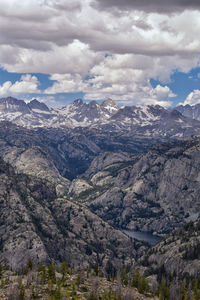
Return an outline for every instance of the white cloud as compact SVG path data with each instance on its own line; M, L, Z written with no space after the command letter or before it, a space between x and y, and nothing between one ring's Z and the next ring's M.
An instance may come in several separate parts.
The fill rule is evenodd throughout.
M51 80L56 80L53 85L44 91L44 93L49 94L76 92L82 91L86 93L85 99L90 100L101 100L110 97L117 101L124 102L131 104L154 104L159 103L160 105L169 106L171 102L171 98L176 96L172 92L167 86L162 86L158 85L154 90L149 82L149 78L155 76L159 75L161 65L157 64L157 60L153 60L148 57L140 56L138 60L136 55L126 54L128 55L116 55L105 57L104 60L97 64L90 70L89 75L90 75L89 79L85 80L78 74L55 74L50 77Z
M44 92L46 94L67 93L79 92L84 90L87 85L88 85L87 82L83 82L83 81L80 75L76 74L77 75L65 74L55 74L50 77L50 80L56 80L56 81L51 87L47 88Z
M14 95L28 93L28 94L35 93L40 93L40 91L38 88L39 82L36 76L31 76L30 74L26 74L21 76L20 81L16 81L13 85L11 81L7 81L3 83L0 87L0 95L3 96L10 95Z
M37 95L37 100L40 102L44 103L50 108L55 108L62 107L67 104L65 103L63 103L62 100L59 100L53 96L44 95L38 96ZM35 99L35 97L27 97L25 100L26 103L29 103L30 101Z
M101 100L109 97L116 101L117 102L124 105L155 105L157 104L165 107L169 107L172 103L173 102L169 99L174 96L175 96L172 92L167 86L163 87L157 86L156 88L152 88L149 84L148 86L135 88L135 90L124 93L119 93L119 87L117 86L114 87L113 92L110 87L110 89L105 89L98 92L98 90L96 91L90 91L86 94L85 99Z
M65 47L61 47L54 45L50 51L46 52L41 51L39 52L33 49L21 49L18 53L18 57L17 62L13 65L9 63L5 63L4 66L8 71L12 72L14 67L15 72L48 73L52 74L56 73L63 74L61 73L82 74L82 75L87 74L90 68L104 56L94 52L89 49L88 45L82 43L75 39L72 43Z
M164 99L175 97L176 95L172 92L168 86L164 86L158 85L151 91L153 91L153 95L155 95L157 99L162 100L166 100Z
M155 59L151 59L146 56L141 56L137 60L138 56L128 54L130 55L115 55L106 57L103 62L91 69L90 73L91 77L88 81L89 84L84 91L86 92L85 99L92 99L96 100L103 99L110 97L118 101L136 105L145 104L159 104L164 106L168 106L172 103L170 98L177 96L172 93L168 86L162 86L158 85L154 90L149 82L149 78L151 78L169 79L171 70L166 70L165 78L162 75L163 69L162 60Z
M188 95L184 102L185 103L179 103L179 105L181 104L185 105L189 104L190 105L195 105L200 103L200 90L196 90L198 89L195 90Z
M164 6L157 0L150 1L144 0L115 0L101 1L102 10L97 9L92 0L24 0L20 1L12 0L2 0L0 15L0 58L1 66L10 72L27 73L46 73L51 75L50 79L57 81L44 92L50 94L84 91L87 99L102 99L108 96L121 101L125 100L133 104L156 102L163 103L166 107L171 101L172 92L165 87L158 86L154 90L149 83L151 77L160 81L165 85L170 81L171 75L176 71L188 72L199 65L200 41L199 37L200 25L200 11L195 9L200 5L194 0L188 4L183 0L171 1ZM33 78L27 81L23 79L17 83L6 82L0 88L0 95L12 93L31 93L38 92L38 82L34 82ZM90 76L89 81L85 80L86 76ZM166 14L169 12L179 12L172 14Z

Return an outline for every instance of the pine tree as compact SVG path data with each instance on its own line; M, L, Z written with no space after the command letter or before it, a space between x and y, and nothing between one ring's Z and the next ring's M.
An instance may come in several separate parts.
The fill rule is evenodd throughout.
M146 279L143 275L140 275L138 285L138 291L143 294L144 293L149 292L150 288L148 283Z
M32 270L33 266L32 260L29 258L27 264L27 268L28 270Z
M25 300L25 288L23 284L21 284L19 294L18 300Z
M185 280L183 280L181 285L180 296L180 300L187 300L187 291L185 283Z
M62 280L64 280L66 276L66 274L70 273L69 272L69 269L66 261L65 261L63 262L62 262L60 266L59 271L62 275Z
M138 288L140 278L140 274L139 269L136 269L135 273L133 275L132 281L131 285L134 287Z
M48 280L49 278L52 282L53 283L57 282L56 281L55 271L55 267L54 264L50 264L52 265L49 265L47 270L48 276Z
M126 268L123 268L121 271L121 275L120 273L122 285L127 286L128 284L128 276Z
M38 266L38 271L39 275L41 278L41 283L44 284L46 283L46 279L47 275L46 277L46 271L45 267L41 262Z
M160 289L160 300L168 300L170 297L170 293L169 289L166 284L166 282L164 278L162 278Z
M99 274L99 267L98 263L96 263L95 270L95 275L98 276Z
M193 296L194 300L199 300L199 299L198 295L199 297L198 292L198 282L196 278L193 280L193 287L192 292L193 290Z

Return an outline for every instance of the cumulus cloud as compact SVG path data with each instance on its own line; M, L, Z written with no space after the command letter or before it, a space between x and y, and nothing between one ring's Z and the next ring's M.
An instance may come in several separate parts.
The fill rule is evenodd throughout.
M75 73L83 75L88 73L89 69L97 62L100 60L103 55L92 51L89 49L88 45L84 44L77 40L76 40L67 46L61 47L54 45L50 51L46 52L41 51L39 52L33 49L22 49L18 52L17 57L18 58L14 66L10 62L4 64L4 68L11 72L15 69L15 72L48 73L52 74L55 73L60 73L58 74L67 73L73 74Z
M27 0L18 2L14 0L11 6L8 1L2 0L0 16L0 45L9 45L22 52L25 48L31 55L33 50L37 51L39 58L42 50L46 53L50 52L57 47L66 47L71 44L76 40L85 45L94 51L108 51L112 53L119 53L124 54L129 53L153 55L196 54L200 49L200 42L198 38L198 34L200 29L200 12L196 11L186 11L178 15L174 15L169 18L169 15L150 14L143 11L135 12L134 7L127 12L114 16L111 11L102 11L100 12L91 5L90 1L84 1L84 5L80 0L74 3L70 1L47 1L37 0L33 1ZM80 8L74 10L74 5ZM21 63L23 68L23 59ZM65 6L69 8L64 9Z
M53 108L63 107L63 106L67 104L63 102L62 101L61 99L57 99L55 96L41 95L42 96L37 96L37 100L41 102L46 104L48 107ZM28 103L32 100L36 99L34 98L36 97L26 97L25 102Z
M190 105L195 105L200 103L200 90L195 89L197 90L192 91L187 97L184 102L185 103L179 103L179 105L181 104L185 105L189 104Z
M46 94L69 93L79 92L83 91L88 84L88 83L83 81L80 75L76 74L77 75L65 74L55 74L50 77L50 81L51 80L57 81L50 87L48 88L43 92Z
M35 93L40 93L40 91L38 88L39 82L36 76L31 76L30 74L26 74L21 76L20 81L16 81L13 85L11 81L7 81L3 83L0 87L0 96L13 95L28 93L28 94Z
M26 0L19 1L13 0L2 0L0 15L0 65L9 72L28 73L45 73L50 74L50 79L56 81L44 93L49 94L85 91L87 99L101 99L108 96L117 99L125 99L131 103L164 101L164 105L168 105L171 101L172 92L167 89L166 83L170 81L171 75L177 71L188 72L193 68L199 65L200 41L199 39L200 21L199 1L171 0L165 3L158 0L98 0L84 0ZM21 90L27 91L27 93L38 92L38 82L33 82L33 77L28 83L23 79L17 83L6 82L0 88L1 93L17 93ZM150 77L158 80L166 87L160 86L153 89L150 84ZM169 16L170 12L177 12ZM100 5L103 10L98 10Z
M103 99L105 99L109 97L113 99L120 104L127 105L155 105L157 104L165 107L169 107L172 103L173 102L169 99L175 96L170 89L166 86L162 87L158 85L156 88L152 88L150 84L149 85L141 87L142 86L138 87L136 86L131 90L127 91L123 91L123 88L121 88L117 85L113 85L113 86L109 88L105 88L100 90L96 89L92 90L88 90L88 92L85 97L85 99L89 99L98 100L102 99L102 96L104 97Z

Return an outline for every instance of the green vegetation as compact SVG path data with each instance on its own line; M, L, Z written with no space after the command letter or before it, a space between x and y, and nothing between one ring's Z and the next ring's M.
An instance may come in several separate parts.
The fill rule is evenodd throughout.
M94 269L89 268L85 271L72 271L68 266L66 262L61 263L58 267L53 264L46 266L42 263L35 267L29 259L26 267L24 269L20 274L14 272L6 266L2 267L2 277L0 281L0 300L18 300L41 299L47 300L80 299L112 300L135 299L152 299L149 286L144 276L140 274L138 269L132 276L125 267L124 269L118 270L116 276L112 276L104 274L104 271L97 263Z
M196 277L192 281L184 280L180 281L176 278L171 281L163 277L156 289L148 283L148 279L141 273L139 269L133 270L125 268L116 270L113 274L103 273L105 272L97 263L94 269L89 268L85 271L72 271L65 261L58 266L51 264L46 266L42 263L35 267L30 260L24 270L19 274L14 272L7 266L1 266L0 295L0 300L24 300L33 299L56 300L70 299L103 300L143 299L176 300L200 300L200 283Z

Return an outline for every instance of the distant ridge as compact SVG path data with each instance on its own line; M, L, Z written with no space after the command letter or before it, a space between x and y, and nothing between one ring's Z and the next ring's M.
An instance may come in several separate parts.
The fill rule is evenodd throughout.
M175 109L182 113L185 116L190 118L195 119L200 121L200 104L197 104L192 106L188 104L184 106L183 105L177 106Z
M29 103L10 97L0 99L0 121L10 121L18 125L30 128L37 127L65 127L70 128L85 127L113 132L111 131L118 131L130 132L136 135L158 138L182 138L196 134L200 134L200 120L193 120L198 117L197 108L200 112L200 106L196 106L194 114L194 107L187 106L185 107L178 107L174 110L170 111L159 105L150 105L142 107L132 106L119 107L112 99L107 99L100 104L94 100L86 104L82 99L78 99L60 109L49 109L46 104L42 103L35 99Z

